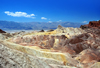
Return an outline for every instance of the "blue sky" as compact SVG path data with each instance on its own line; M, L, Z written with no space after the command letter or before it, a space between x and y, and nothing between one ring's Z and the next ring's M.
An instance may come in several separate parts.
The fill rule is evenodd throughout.
M100 20L100 0L0 0L0 20L12 21L21 22L73 22L84 23L88 23L90 21L96 20L94 21Z

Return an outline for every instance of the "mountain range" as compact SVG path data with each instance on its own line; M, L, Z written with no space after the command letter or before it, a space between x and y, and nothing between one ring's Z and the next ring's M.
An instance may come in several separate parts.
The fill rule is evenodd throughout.
M0 21L0 29L5 30L43 30L41 29L45 30L52 29L56 29L58 25L60 25L64 27L79 27L85 23L81 23L69 22L51 22L53 23L45 22L27 22L21 23L23 22L18 23L20 22L8 21Z

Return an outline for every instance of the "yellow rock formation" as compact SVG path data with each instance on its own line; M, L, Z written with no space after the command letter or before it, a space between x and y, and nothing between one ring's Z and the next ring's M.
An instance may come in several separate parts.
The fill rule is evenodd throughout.
M68 61L67 60L68 58L65 54L56 52L50 52L50 50L46 49L42 49L37 46L23 46L16 44L5 41L1 41L0 39L0 44L1 42L4 46L5 45L10 48L13 49L26 53L34 56L41 57L50 58L55 60L60 61L64 63L66 66L66 64Z

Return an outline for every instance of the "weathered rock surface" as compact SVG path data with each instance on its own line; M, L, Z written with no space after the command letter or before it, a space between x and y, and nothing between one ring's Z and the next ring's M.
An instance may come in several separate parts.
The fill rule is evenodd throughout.
M14 37L9 33L1 33L0 35L0 39L3 40L5 40L9 38Z
M55 29L56 33L64 34L64 32L66 36L67 35L70 39L72 36L76 36L84 33L86 32L80 28L66 27L68 28L63 27L59 25L57 29L56 30Z
M78 62L71 58L70 54L66 54L60 53L52 52L45 50L41 50L39 47L33 46L32 47L28 46L24 47L26 46L22 46L17 44L13 44L6 41L0 41L1 45L0 43L0 58L1 56L0 60L1 62L0 64L5 68L7 67L10 68L8 67L13 68L41 68L39 67L44 68L54 68L54 66L57 66L58 68L62 67L66 68L70 68L70 66L67 66L67 63L74 66L77 65ZM72 62L73 62L75 63L73 64ZM70 58L70 60L68 59ZM71 60L73 61L69 61Z
M51 29L46 32L49 32L53 31L55 30Z
M6 32L0 29L0 33L6 33Z
M100 20L98 21L90 21L88 26L91 27L99 27L100 25Z
M43 28L41 31L38 32L44 32Z
M100 29L100 20L98 21L90 21L89 24L85 25L81 25L80 28L84 29L89 28L93 28Z
M6 32L0 29L0 39L4 40L9 38L10 37L11 37L10 33L6 33Z
M100 30L98 29L90 28L82 30L81 28L72 28L70 27L66 28L59 25L57 29L53 31L47 32L49 31L41 32L35 32L26 34L21 32L20 35L13 35L15 36L6 40L0 40L1 45L0 46L1 50L0 48L0 61L4 61L4 63L2 62L0 63L1 65L1 67L10 66L13 68L48 68L99 68L100 56Z

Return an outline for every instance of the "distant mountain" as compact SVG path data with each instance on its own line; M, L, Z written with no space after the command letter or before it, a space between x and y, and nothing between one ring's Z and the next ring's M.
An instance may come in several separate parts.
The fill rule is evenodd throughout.
M84 25L82 23L78 23L68 22L54 22L50 23L46 22L33 22L21 23L10 21L0 21L0 29L7 30L39 30L44 29L45 30L52 29L56 29L58 25L60 25L64 27L80 27L80 25Z

